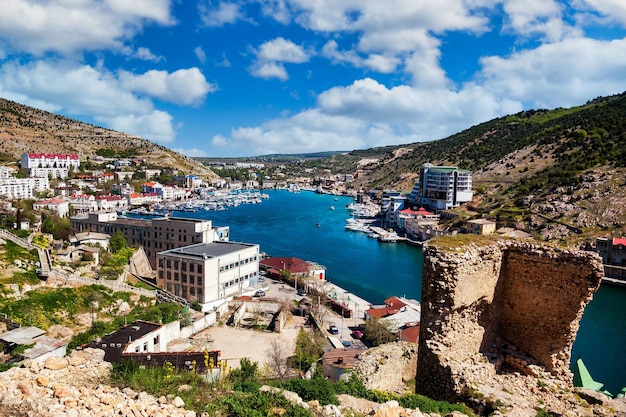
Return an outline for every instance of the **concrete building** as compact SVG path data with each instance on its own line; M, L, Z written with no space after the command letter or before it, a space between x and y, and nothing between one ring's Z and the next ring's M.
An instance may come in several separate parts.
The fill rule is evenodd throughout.
M458 207L463 203L471 201L473 197L472 184L472 176L470 171L460 169L456 167L446 166L434 166L428 163L423 165L420 171L419 179L415 184L408 198L411 203L428 206L432 209L439 210L445 210Z
M473 220L469 220L467 223L467 234L483 235L487 235L495 233L496 229L496 222L486 219L477 219Z
M218 227L213 227L211 220L205 220L169 217L156 218L151 220L135 219L119 217L115 211L107 213L92 213L75 216L70 218L70 226L74 233L91 231L112 235L119 231L123 234L129 245L135 247L143 246L152 268L156 270L156 253L194 244L229 240L229 230L228 226Z
M604 267L605 277L619 280L626 281L626 238L620 238L615 237L611 238L596 238L596 249L599 255L601 256Z
M33 205L33 209L37 211L48 210L55 213L60 217L66 217L69 213L69 203L67 200L59 198L49 198L51 199L37 200Z
M8 199L29 199L34 197L37 192L46 192L49 188L49 181L47 175L46 177L36 178L12 178L0 179L0 196L4 196Z
M191 302L198 302L203 304L203 310L213 305L217 306L231 297L241 295L247 290L249 291L258 284L259 272L259 245L233 242L212 242L195 244L157 253L157 284L168 292L186 299Z
M21 157L21 162L22 168L26 169L30 177L36 177L67 178L70 169L78 170L80 163L79 155L71 154L43 153L24 153Z

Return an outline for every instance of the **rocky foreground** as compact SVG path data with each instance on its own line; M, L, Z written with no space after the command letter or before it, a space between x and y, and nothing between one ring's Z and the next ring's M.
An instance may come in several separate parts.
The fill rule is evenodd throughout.
M86 349L82 351L75 351L67 358L50 358L43 363L32 362L21 368L12 368L5 372L0 373L0 417L95 417L116 416L139 417L198 417L195 411L186 410L182 399L174 395L158 398L144 392L137 392L129 388L119 388L106 385L110 375L111 364L103 360L104 352L99 349ZM360 414L381 417L435 417L416 410L410 410L399 407L397 402L393 401L383 404L378 404L348 396L341 395L342 406L331 405L322 407L315 401L304 403L296 393L282 391L284 396L294 404L307 408L316 416L331 417L354 416L355 412ZM265 386L261 390L268 391L278 389ZM455 417L463 416L459 413L453 413Z

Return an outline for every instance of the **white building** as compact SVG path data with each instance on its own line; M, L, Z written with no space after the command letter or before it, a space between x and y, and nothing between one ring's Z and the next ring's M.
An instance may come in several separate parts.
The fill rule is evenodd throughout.
M12 173L10 169L6 167L2 166L0 166L0 179L8 179L11 175Z
M69 198L69 202L75 212L79 213L83 213L94 212L98 210L98 204L96 201L94 196L90 194L72 194Z
M60 217L66 217L69 213L69 205L68 201L63 199L57 198L49 198L51 199L39 200L33 204L33 210L40 211L46 209L55 213Z
M8 199L29 199L34 197L37 192L46 192L49 188L49 183L47 175L46 177L36 178L12 178L0 179L0 195L4 196Z
M197 301L203 305L203 310L209 309L222 303L230 298L251 290L258 283L259 271L259 245L230 242L212 242L195 244L157 253L157 285L164 289L168 292L186 299L191 302Z
M38 153L23 153L21 159L22 168L26 169L30 177L38 177L67 178L70 169L78 170L80 163L79 156L74 154Z
M472 176L470 171L460 169L456 167L446 166L434 166L428 163L421 166L419 179L415 184L409 196L409 201L415 204L425 205L436 210L446 210L452 208L458 207L463 203L471 201L473 197L472 184Z

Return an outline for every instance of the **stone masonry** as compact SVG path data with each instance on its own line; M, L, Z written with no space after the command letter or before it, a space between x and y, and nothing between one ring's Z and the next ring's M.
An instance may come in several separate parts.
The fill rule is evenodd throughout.
M416 387L418 393L449 401L462 401L475 392L480 385L503 375L528 375L555 378L570 388L572 379L569 369L571 350L584 309L599 286L603 275L601 259L595 253L565 250L522 241L477 238L475 242L455 248L450 239L425 245L422 296L422 311Z

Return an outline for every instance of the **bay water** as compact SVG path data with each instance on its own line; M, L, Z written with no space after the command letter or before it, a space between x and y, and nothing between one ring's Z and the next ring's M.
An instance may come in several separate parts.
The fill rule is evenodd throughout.
M344 206L354 200L348 197L328 195L305 191L294 193L283 190L263 190L271 197L260 204L247 204L221 211L174 212L175 216L209 219L217 226L230 226L230 241L260 244L260 251L276 257L294 257L316 262L326 267L328 280L374 304L382 304L385 299L394 295L420 300L423 259L421 248L402 243L383 243L368 237L365 233L346 231L344 227L350 214ZM572 351L572 361L581 356L595 380L605 383L605 389L615 394L626 384L626 289L603 284L585 311L577 338Z

